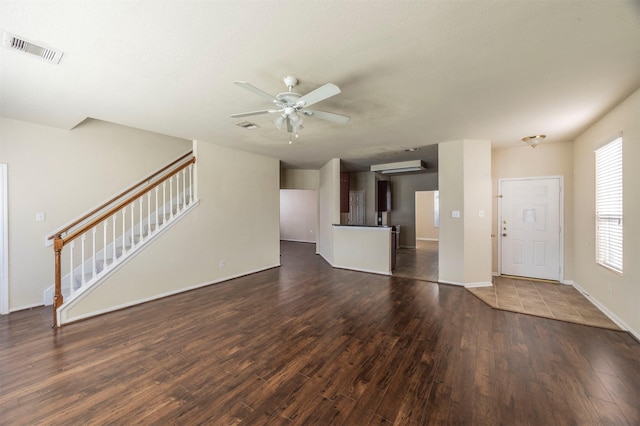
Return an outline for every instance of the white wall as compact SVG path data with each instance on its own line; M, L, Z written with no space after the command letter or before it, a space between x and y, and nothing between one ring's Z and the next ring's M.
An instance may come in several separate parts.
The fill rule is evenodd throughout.
M278 160L215 145L198 141L197 150L199 206L151 244L123 268L117 271L86 298L68 309L69 320L81 318L91 312L100 312L112 306L126 306L135 301L147 300L277 266L279 262L279 166Z
M16 310L43 304L43 290L53 284L53 248L45 246L45 236L66 223L191 149L192 142L176 138L90 119L71 130L65 130L2 118L0 122L0 163L8 163L9 245L9 310ZM45 222L35 222L36 212L45 212Z
M552 176L564 176L563 196L564 208L564 278L566 282L572 280L574 275L573 220L573 190L574 186L573 169L573 142L563 142L551 144L540 144L534 149L523 143L521 147L496 150L492 151L492 180L493 196L492 235L497 236L492 239L492 247L493 257L492 270L498 273L498 244L497 237L500 233L498 225L498 180L508 178Z
M586 291L593 300L625 325L640 339L640 167L638 163L640 156L640 90L638 90L575 140L574 147L574 211L573 215L574 237L575 281L578 286ZM593 151L618 133L623 131L623 189L624 229L623 240L624 254L623 263L624 273L620 275L598 265L595 261L595 164Z
M415 191L416 233L416 239L423 240L437 241L439 237L439 228L435 227L434 220L434 195L435 191Z
M280 240L316 243L316 230L318 219L318 195L317 190L286 190L280 190Z
M440 209L439 260L439 281L446 283L464 285L490 285L491 276L491 153L489 141L462 140L443 143L439 144L439 187ZM456 218L452 217L453 210L459 212L460 217ZM484 217L479 217L479 210L485 211Z
M332 159L320 169L319 208L319 224L317 244L317 251L329 264L333 264L333 224L340 224L340 159Z

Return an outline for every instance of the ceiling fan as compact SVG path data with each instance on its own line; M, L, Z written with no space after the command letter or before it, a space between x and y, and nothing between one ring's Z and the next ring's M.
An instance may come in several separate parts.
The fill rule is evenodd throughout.
M254 86L244 81L236 81L235 84L248 90L268 100L274 104L277 108L242 113L232 114L231 117L236 118L272 113L278 115L274 122L278 129L282 129L285 124L288 133L297 132L303 128L302 123L303 122L302 115L321 119L342 124L346 123L350 120L349 116L324 111L308 109L307 107L341 93L340 88L336 85L331 83L327 83L312 91L303 96L292 91L293 87L297 85L299 81L294 77L288 76L283 79L288 91L273 96Z

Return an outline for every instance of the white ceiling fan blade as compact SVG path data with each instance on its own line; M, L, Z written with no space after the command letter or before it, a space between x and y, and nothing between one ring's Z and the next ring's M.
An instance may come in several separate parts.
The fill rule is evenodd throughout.
M230 116L234 118L237 118L250 116L264 114L270 113L277 112L277 110L258 110L260 111L256 111L241 113L231 114Z
M341 93L340 88L334 84L330 83L327 83L322 86L312 91L298 99L296 105L302 107L309 106L333 96Z
M350 121L350 117L345 115L322 111L305 109L303 110L304 114L317 118L338 123L344 124Z
M272 102L279 102L275 97L252 85L246 82L242 81L236 81L233 83L248 90Z

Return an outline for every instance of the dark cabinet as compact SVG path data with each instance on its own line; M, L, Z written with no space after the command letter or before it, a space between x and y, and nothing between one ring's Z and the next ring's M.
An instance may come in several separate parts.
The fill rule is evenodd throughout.
M350 188L349 183L349 173L341 172L340 175L340 213L349 213L349 192Z
M377 181L377 194L376 211L380 212L384 212L391 211L392 207L391 202L391 181Z

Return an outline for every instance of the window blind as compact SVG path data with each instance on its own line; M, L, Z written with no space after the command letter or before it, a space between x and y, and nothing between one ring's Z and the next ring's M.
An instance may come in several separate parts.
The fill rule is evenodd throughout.
M595 151L596 179L596 262L621 274L623 270L623 185L622 162L622 137L619 137Z

